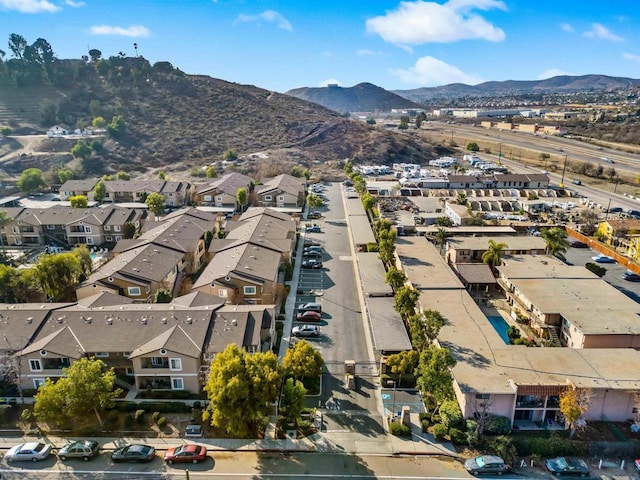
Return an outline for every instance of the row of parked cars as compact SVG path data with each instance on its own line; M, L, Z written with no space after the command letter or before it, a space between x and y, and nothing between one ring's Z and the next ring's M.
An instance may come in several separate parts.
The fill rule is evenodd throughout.
M308 302L298 307L298 312L295 319L299 322L320 322L322 317L322 304L315 302ZM320 335L320 328L315 325L305 324L293 327L292 334L295 337L316 337Z
M558 457L545 460L545 466L548 471L554 475L559 476L574 476L585 477L589 475L589 468L586 462L580 458L572 457ZM483 474L500 475L509 471L510 467L501 457L492 455L482 455L465 461L465 469L470 473L475 476Z
M35 462L47 459L52 452L53 447L50 443L34 442L28 442L11 447L4 457L7 462L31 461ZM127 462L147 462L153 460L156 456L156 449L152 446L141 444L129 444L116 448L111 454L111 458L114 463ZM80 459L84 461L88 461L97 456L100 450L98 442L90 440L82 440L69 443L58 450L57 455L62 462L71 459ZM207 459L207 450L204 446L193 444L184 444L167 450L164 456L165 462L169 464L182 462L197 463Z

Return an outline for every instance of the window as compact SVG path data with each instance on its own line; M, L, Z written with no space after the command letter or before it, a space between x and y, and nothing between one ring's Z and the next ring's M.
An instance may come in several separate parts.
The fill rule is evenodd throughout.
M39 387L45 384L45 379L41 378L34 378L33 381L34 388L37 390Z
M107 242L111 242L113 241L113 237L111 236L106 236L106 240Z
M31 359L29 360L30 370L33 371L42 371L42 367L41 363L39 359Z
M171 379L172 383L172 389L175 390L183 390L184 388L183 378L173 378Z
M86 240L87 245L93 245L94 243L94 241L92 237L87 237Z
M228 298L228 291L225 289L219 289L218 292L218 296L222 298Z
M203 198L205 202L210 202L212 200L212 196L210 195L204 195Z
M116 235L115 238L116 241L120 241L122 238L122 236L118 235Z
M55 229L55 225L47 225L47 229L49 230L53 230Z
M475 397L477 399L486 400L490 399L490 394L476 394Z
M109 357L109 353L107 352L96 352L95 355L96 358L105 358Z
M222 202L223 199L222 196L216 196L216 201L218 202Z
M92 233L92 229L91 226L85 226L85 233Z
M285 198L284 196L278 196L278 200L279 202L283 202Z
M104 228L105 231L110 231L111 227L109 225L105 225Z
M128 287L128 295L131 296L140 296L141 294L141 288L139 287Z
M164 359L160 357L151 357L151 365L154 366L162 366L164 362Z
M118 232L121 231L121 227L118 225L114 225L114 231Z
M256 287L254 286L244 286L243 289L245 295L255 295L256 293Z
M265 195L264 197L264 201L272 201L272 196L270 195Z
M178 371L182 370L181 359L182 358L170 358L169 360L169 364L170 370L173 370Z

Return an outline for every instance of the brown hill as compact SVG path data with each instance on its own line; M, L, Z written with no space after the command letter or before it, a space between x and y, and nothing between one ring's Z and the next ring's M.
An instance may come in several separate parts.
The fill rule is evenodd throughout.
M9 125L15 132L38 128L42 134L51 124L42 121L43 110L54 105L56 122L75 127L78 123L88 125L95 116L102 116L109 122L114 115L122 115L126 123L126 133L116 140L104 138L102 151L94 153L91 160L76 165L85 174L109 173L122 169L135 172L144 172L151 168L164 168L170 171L184 171L220 160L225 151L232 149L247 160L254 153L267 153L270 163L309 164L349 158L371 162L409 161L430 158L431 148L416 137L387 131L345 118L321 106L286 95L203 76L189 76L177 71L156 71L143 58L118 59L118 68L99 76L93 65L79 62L77 79L63 86L29 87L0 86L0 126ZM6 172L14 175L34 163L31 157L0 149L0 161ZM52 150L49 158L41 152L37 158L41 168L56 162L68 162L71 158L69 154L61 155L61 150L68 152L69 146L49 141ZM239 168L251 169L260 168L247 162Z

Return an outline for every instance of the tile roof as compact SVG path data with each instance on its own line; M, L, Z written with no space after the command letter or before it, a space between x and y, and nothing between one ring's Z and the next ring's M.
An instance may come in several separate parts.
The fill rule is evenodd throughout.
M206 184L197 185L196 190L198 194L205 193L212 191L220 191L227 194L235 196L239 188L246 188L254 181L251 177L238 173L232 172L210 182Z
M92 190L99 181L99 178L88 178L90 179L74 180L69 180L64 183L59 189L59 191L70 192L88 192Z
M239 218L240 221L244 221L248 219L256 216L265 215L287 221L291 221L293 217L289 214L283 213L267 207L249 207Z
M301 178L294 177L286 174L282 174L269 179L263 179L263 185L257 185L255 188L256 194L261 195L276 190L280 190L293 195L297 195L305 190L306 180Z

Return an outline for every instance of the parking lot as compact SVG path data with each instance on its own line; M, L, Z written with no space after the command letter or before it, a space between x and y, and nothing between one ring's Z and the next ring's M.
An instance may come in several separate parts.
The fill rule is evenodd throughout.
M606 269L606 273L602 278L617 289L624 293L635 301L640 302L640 282L633 282L624 280L620 277L627 269L626 267L617 263L608 264L602 263L597 264ZM570 247L565 255L568 264L584 266L587 263L595 263L592 258L600 253L588 248L574 248Z

